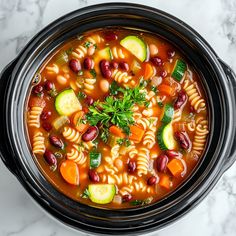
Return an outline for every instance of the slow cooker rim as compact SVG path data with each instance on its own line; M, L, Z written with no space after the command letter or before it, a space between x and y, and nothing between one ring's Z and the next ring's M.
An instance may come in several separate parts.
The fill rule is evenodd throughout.
M216 61L214 62L218 62L216 54L214 52L215 58ZM99 5L96 6L100 6L103 5L107 7L107 5L111 5L109 4L103 4ZM57 21L57 22L65 18L66 18L66 16L61 18ZM79 11L76 11L69 14L70 15L75 13ZM23 51L19 57L23 56L21 55L24 54ZM92 7L87 7L90 8L94 8L94 6ZM128 4L130 6L134 4ZM219 67L220 69L220 64L218 65ZM153 9L151 10L155 10L155 11L157 10ZM52 24L50 26L54 24L52 22ZM113 5L114 7L114 4L110 4ZM212 50L211 47L210 49ZM127 5L126 3L125 5ZM201 39L202 41L202 38ZM222 74L222 71L221 72Z

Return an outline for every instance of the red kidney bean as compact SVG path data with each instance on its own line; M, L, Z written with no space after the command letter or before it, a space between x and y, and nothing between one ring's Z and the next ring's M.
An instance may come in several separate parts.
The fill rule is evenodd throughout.
M110 68L110 63L107 61L103 59L103 60L100 61L100 69L102 74L104 78L108 79L111 78L112 72Z
M160 67L158 66L162 66L163 63L161 58L157 56L154 57L150 59L151 61L154 65Z
M167 75L167 71L163 70L160 72L160 76L163 78L165 78Z
M195 110L193 106L190 106L189 110L191 110L189 111L193 113Z
M43 120L47 120L51 115L52 114L51 111L43 111L41 115L41 119Z
M48 132L52 129L52 125L51 124L47 122L43 122L42 125L43 128Z
M124 62L120 62L119 65L120 69L126 71L130 70L129 69L129 67L128 63Z
M93 141L98 135L99 131L97 127L95 126L90 126L87 130L82 136L82 140L86 142L91 141Z
M171 49L170 48L167 52L168 59L169 58L173 58L175 54L175 51Z
M94 65L94 62L91 58L87 57L84 59L84 63L82 64L84 64L84 68L88 70L93 69Z
M46 81L44 85L45 90L47 91L51 91L53 89L54 85L52 82L48 81Z
M43 91L43 86L41 85L37 85L33 88L33 92L38 95L39 93L40 95Z
M147 184L151 186L151 185L155 185L157 182L157 178L154 176L152 176L148 178L147 183Z
M187 133L188 132L183 131L179 132L181 131L177 131L176 133L175 131L175 137L179 143L181 147L182 148L186 150L190 150L189 149L191 146L191 142Z
M179 92L177 99L174 104L174 108L177 109L181 108L185 103L187 99L187 96L185 91L183 90Z
M128 163L128 172L130 173L134 173L136 169L136 162L132 160L131 159Z
M117 62L113 61L110 63L110 67L113 69L118 69L119 65Z
M168 150L165 152L168 157L171 158L175 158L180 156L180 153L173 150Z
M100 180L100 178L97 172L96 171L91 169L91 171L90 169L88 173L90 181L95 182L99 182Z
M44 158L49 165L56 165L57 164L57 160L55 156L52 151L51 151L47 149L46 149L44 154Z
M129 194L124 194L126 195L122 196L122 201L125 202L129 202L132 198L133 197Z
M158 156L157 159L157 163L156 167L157 165L157 170L160 172L164 172L166 169L167 164L169 160L167 156L168 155L162 154Z
M49 140L51 144L57 148L62 149L64 148L64 144L62 140L58 137L54 135L50 135Z
M79 60L75 59L71 59L69 62L69 66L72 71L76 73L78 73L81 69L81 65Z
M111 41L119 39L118 38L117 34L113 33L115 32L109 31L105 33L104 37L106 41Z
M94 102L93 98L89 96L85 96L87 97L84 99L85 104L89 105L89 106L93 104Z

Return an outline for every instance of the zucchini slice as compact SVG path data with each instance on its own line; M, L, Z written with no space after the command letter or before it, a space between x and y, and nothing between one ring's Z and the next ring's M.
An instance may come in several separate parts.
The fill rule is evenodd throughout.
M80 103L73 90L74 89L67 89L58 94L55 100L55 107L58 113L59 114L65 116L69 116L75 112L81 110L82 108L81 104Z
M174 138L173 129L172 125L170 122L169 124L161 126L158 131L157 134L157 139L159 146L161 150L171 150L175 149L175 148L177 144Z
M107 47L103 49L98 51L98 55L100 59L112 60L113 58L113 56L110 48L108 47Z
M187 68L187 67L186 63L182 60L181 59L177 59L175 63L174 70L173 68L172 74L171 76L176 80L179 82L181 81L184 75Z
M88 184L89 197L92 202L100 204L106 204L112 202L113 199L116 193L116 188L114 184L90 184L89 186Z
M128 36L126 37L120 41L120 45L127 49L129 51L135 56L142 62L146 60L147 58L147 46L145 42L141 39L136 36Z
M161 120L162 122L167 124L171 122L173 118L174 113L174 109L172 105L170 104L165 104L164 108L163 106L163 111L161 116Z

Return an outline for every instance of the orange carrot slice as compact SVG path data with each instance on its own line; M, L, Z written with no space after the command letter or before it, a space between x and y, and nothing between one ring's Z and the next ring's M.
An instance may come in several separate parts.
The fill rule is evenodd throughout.
M184 169L184 167L181 161L177 159L174 159L170 161L167 166L170 171L171 172L173 176L178 177Z
M85 117L85 113L84 111L80 111L76 113L75 114L73 118L73 123L75 126L76 130L78 130L78 131L83 133L84 132L88 129L89 125L89 124L86 123L86 124L81 123L81 120Z
M118 127L114 125L109 128L110 133L115 134L113 135L117 136L121 138L125 138L125 135L122 130Z
M65 181L69 183L70 184L75 185L79 185L79 169L76 163L70 160L67 160L63 161L60 167L60 172Z
M159 186L166 189L167 190L169 190L171 186L171 184L170 179L168 175L162 175L160 178L159 182Z
M144 78L145 80L149 79L153 76L154 72L154 68L153 67L150 63L146 63L144 69Z
M144 134L144 130L140 127L135 125L131 125L133 126L130 126L130 130L131 134L129 137L129 139L133 141L138 143L141 142L142 138Z
M172 96L173 94L173 88L171 86L164 84L160 84L162 85L158 86L158 90L162 93L167 94L165 95Z

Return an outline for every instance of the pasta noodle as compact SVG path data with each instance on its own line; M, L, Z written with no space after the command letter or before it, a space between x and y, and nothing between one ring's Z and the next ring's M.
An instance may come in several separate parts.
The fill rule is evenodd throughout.
M204 100L201 96L197 87L197 86L196 82L193 82L189 80L191 79L187 79L184 81L184 85L183 87L187 94L188 95L191 106L193 106L196 112L201 112L199 111L204 110L206 109L206 105Z
M118 71L120 70L116 69L112 72L112 78L119 83L128 83L132 78L132 76L128 76L128 73L126 72Z
M178 109L174 111L173 120L172 122L174 123L180 121L181 119L182 114L182 110L180 109Z
M45 150L45 146L44 142L45 138L43 136L42 132L38 131L34 134L33 139L33 153L36 154L44 154Z
M90 36L85 40L95 45L96 44L98 44L104 41L104 38L97 34L95 34Z
M84 80L84 92L88 94L91 94L95 87L96 79L94 78L88 78Z
M50 74L58 74L59 73L59 69L58 65L54 63L54 64L51 65L53 66L47 66L46 69L47 73Z
M87 55L88 50L85 46L79 45L71 54L73 58L80 59L84 57L85 57L86 53Z
M79 132L74 129L70 127L66 126L67 127L64 127L63 131L62 135L63 133L64 138L73 143L79 144L81 139L81 136Z
M43 110L43 108L42 107L38 107L34 106L36 107L31 107L30 111L28 113L28 123L30 127L34 127L39 128L40 126L40 116Z
M119 185L128 184L132 184L132 182L136 179L138 179L135 176L127 174L128 173L121 173L119 174L112 174L114 175L106 174L102 174L100 175L103 183L114 184Z
M67 159L71 160L75 162L80 165L84 164L86 162L87 158L84 154L83 152L83 148L80 147L76 145L72 145L74 146L69 150L71 151L67 153Z
M151 149L154 145L156 141L155 134L155 130L150 130L148 131L144 134L143 143L146 147L147 145L147 148Z
M146 175L148 172L148 154L149 152L147 148L141 148L138 150L137 161L137 175L139 176Z

